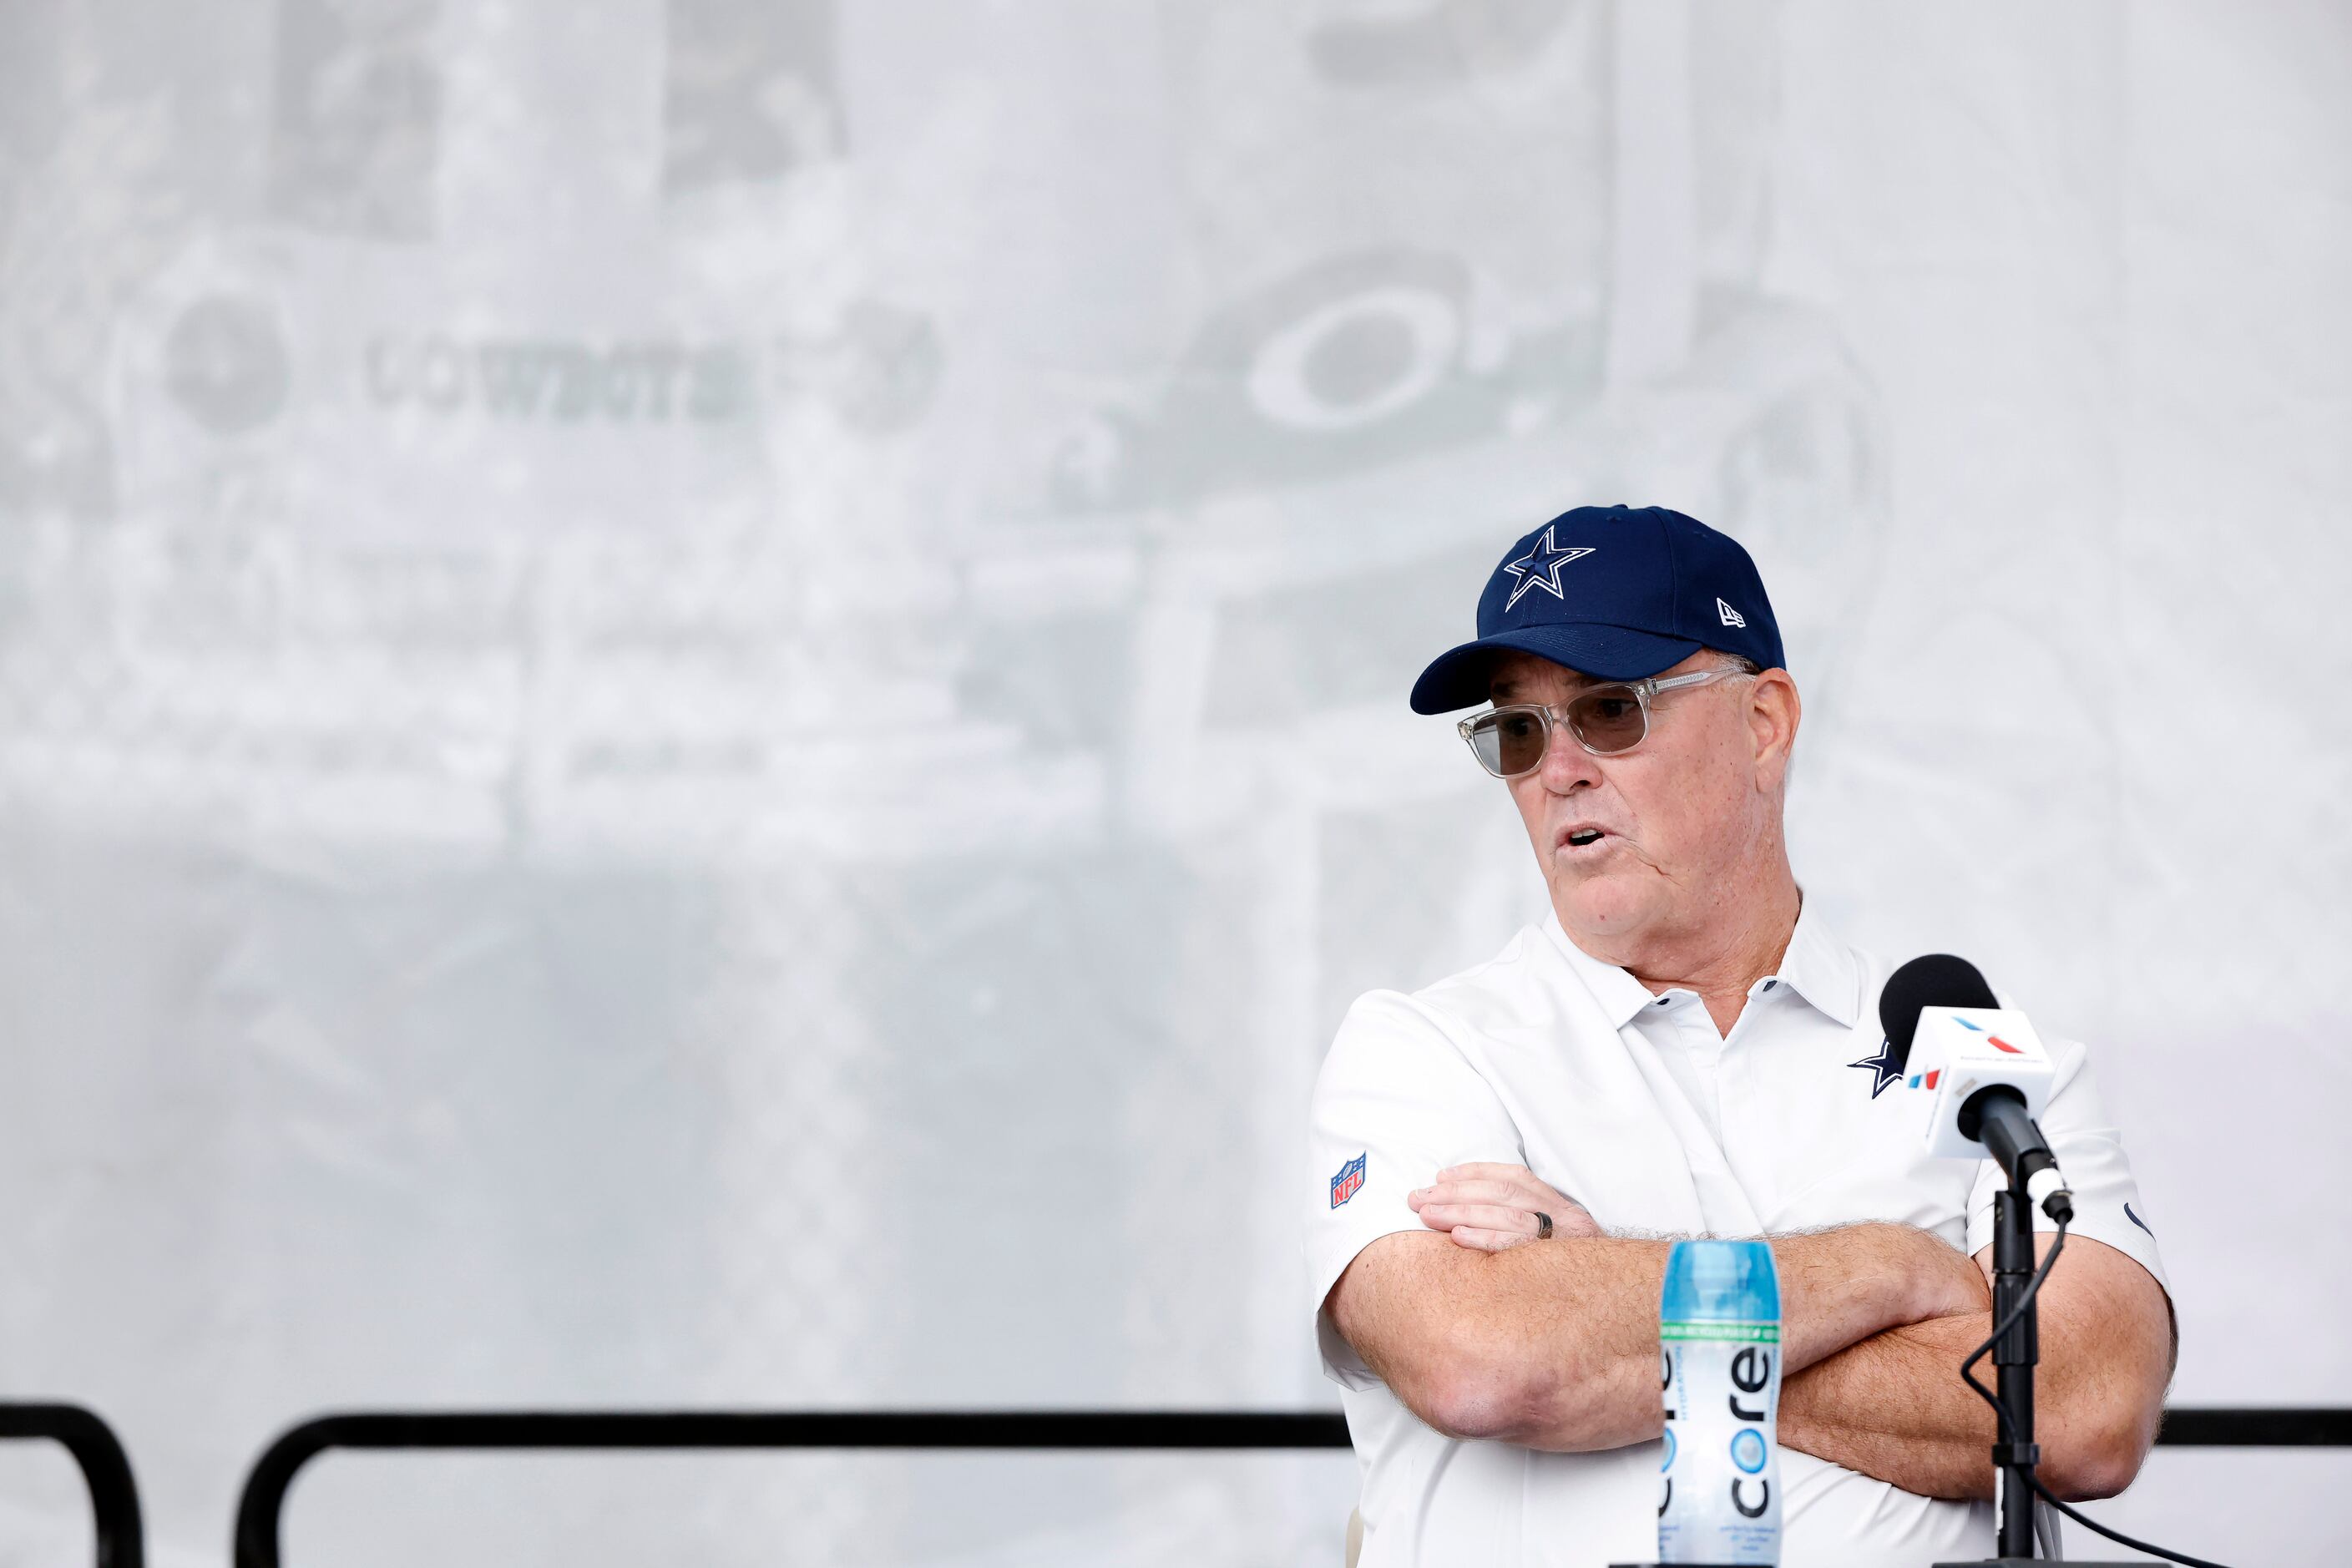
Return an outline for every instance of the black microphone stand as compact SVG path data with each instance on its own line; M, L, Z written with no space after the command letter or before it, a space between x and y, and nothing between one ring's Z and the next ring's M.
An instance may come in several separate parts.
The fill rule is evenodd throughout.
M2017 1310L2017 1320L1995 1342L1990 1354L1996 1368L1996 1393L2006 1415L2007 1437L1997 1428L1991 1453L2000 1486L1995 1559L1981 1563L1937 1564L1936 1568L2013 1568L2036 1562L2034 1474L2041 1454L2034 1437L2034 1368L2038 1362L2038 1303L2026 1295L2036 1268L2032 1204L2027 1189L2032 1174L2004 1120L1987 1116L1980 1124L1981 1139L2007 1177L2008 1186L1995 1194L1991 1321L1998 1326ZM2078 1568L2129 1568L2128 1564L2069 1560Z
M2038 1303L2028 1302L2011 1328L1997 1341L1992 1352L1998 1396L2009 1417L2010 1439L2003 1443L1998 1431L1992 1455L2000 1487L1996 1552L2000 1559L2032 1560L2035 1553L2034 1519L2035 1499L2030 1479L2040 1458L2034 1437L2034 1368L2038 1361ZM2000 1323L2017 1306L2035 1268L2032 1205L2013 1157L2000 1161L2011 1174L2008 1187L1995 1195L1992 1321Z
M1997 1338L1992 1348L1998 1399L2005 1414L2005 1427L1997 1427L1991 1453L2000 1486L1995 1558L1985 1563L1937 1564L1936 1568L2006 1568L2036 1561L2035 1498L2030 1479L2040 1458L2033 1437L2034 1367L2038 1361L2038 1305L2029 1299L2008 1331ZM1996 1123L1982 1126L1983 1141L2008 1177L2008 1185L1995 1195L1991 1321L1997 1326L2017 1310L2035 1270L2032 1202L2025 1188L2029 1175L2004 1128Z

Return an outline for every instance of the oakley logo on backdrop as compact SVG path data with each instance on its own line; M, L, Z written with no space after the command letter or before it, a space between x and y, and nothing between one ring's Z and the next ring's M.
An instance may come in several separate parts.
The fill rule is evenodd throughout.
M1184 501L1202 495L1328 479L1469 444L1524 435L1592 395L1590 321L1500 296L1458 255L1385 247L1321 257L1227 304L1204 321L1178 361L1149 384L1100 404L1066 431L1047 465L1045 489L1055 510L1084 511Z

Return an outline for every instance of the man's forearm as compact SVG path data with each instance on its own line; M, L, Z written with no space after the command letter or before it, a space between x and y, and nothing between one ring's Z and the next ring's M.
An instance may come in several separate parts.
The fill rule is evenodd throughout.
M1958 1376L1958 1364L1990 1333L1990 1312L1949 1317L1888 1329L1790 1377L1783 1386L1778 1417L1778 1442L1923 1496L1956 1499L1990 1498L1993 1493L1990 1447L1994 1439L1993 1412ZM1990 1382L1990 1362L1979 1373Z
M1497 1255L1465 1254L1445 1243L1438 1260L1454 1278L1451 1344L1419 1367L1373 1365L1418 1414L1454 1434L1569 1451L1608 1448L1655 1436L1661 1426L1655 1306L1671 1243L1601 1237L1560 1239Z
M1334 1289L1331 1305L1339 1331L1408 1405L1443 1431L1563 1451L1603 1449L1655 1437L1662 1428L1656 1312L1669 1242L1611 1237L1562 1238L1493 1255L1464 1250L1436 1236L1399 1235L1368 1247ZM1806 1368L1893 1325L1907 1323L1964 1299L1974 1267L1933 1237L1896 1226L1867 1225L1772 1240L1781 1284L1785 1367Z
M1991 1497L1994 1413L1959 1377L1959 1365L1990 1333L1990 1311L1938 1318L1876 1334L1790 1378L1784 1386L1779 1416L1779 1442L1922 1495L1952 1498ZM2130 1482L2153 1439L2171 1358L2170 1310L2161 1290L2137 1263L2096 1241L2074 1240L2041 1295L2035 1435L2043 1450L2042 1478L2063 1496L2108 1496ZM1978 1378L1991 1385L1996 1373L1989 1357L1978 1366Z

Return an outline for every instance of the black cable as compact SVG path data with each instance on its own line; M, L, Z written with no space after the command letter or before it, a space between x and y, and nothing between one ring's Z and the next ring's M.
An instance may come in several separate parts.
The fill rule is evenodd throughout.
M1972 1369L2021 1318L2050 1273L2066 1241L2067 1223L2060 1221L2050 1250L2011 1310L1994 1327L1991 1335L1965 1360L1960 1370L1965 1383L1995 1409L2001 1441L2014 1443L2013 1423L2009 1411L1996 1394L1975 1378ZM2221 1564L2173 1552L2131 1537L2104 1526L2057 1498L2042 1481L2033 1465L2015 1467L2037 1496L2069 1519L2089 1530L2126 1547L2190 1568L2225 1568Z
M2024 1473L2028 1483L2041 1499L2066 1517L2087 1529L2125 1546L2190 1568L2224 1568L2221 1564L2174 1552L2140 1541L2102 1525L2060 1500L2047 1489L2032 1469L2027 1468Z
M1990 1335L1962 1363L1961 1373L1964 1381L1996 1411L2000 1439L2005 1443L2014 1442L2011 1415L1994 1392L1977 1380L1971 1368L1992 1350L2003 1335L2010 1331L2032 1303L2063 1248L2067 1227L2063 1223L2058 1226L2052 1248L2008 1314L1997 1322Z

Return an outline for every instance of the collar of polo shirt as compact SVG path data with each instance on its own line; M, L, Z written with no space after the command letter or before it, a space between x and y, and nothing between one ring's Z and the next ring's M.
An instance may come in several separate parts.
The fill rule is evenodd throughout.
M1786 985L1824 1016L1847 1027L1854 1026L1862 1013L1862 979L1850 949L1832 937L1808 902L1801 901L1799 915L1787 949L1775 973L1757 983L1749 994L1752 998ZM1657 1005L1665 999L1653 993L1628 971L1586 953L1568 936L1555 913L1547 916L1543 926L1609 1016L1612 1026L1622 1028L1644 1007Z

